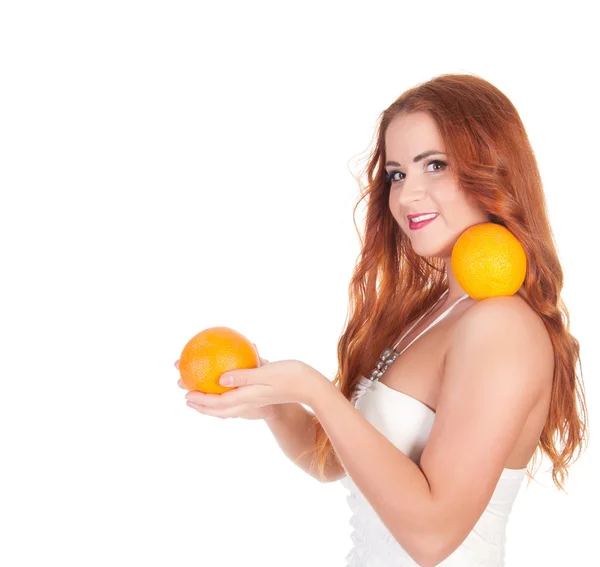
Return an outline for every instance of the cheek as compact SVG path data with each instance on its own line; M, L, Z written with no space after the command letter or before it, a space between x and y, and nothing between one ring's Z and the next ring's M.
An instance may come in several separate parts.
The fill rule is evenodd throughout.
M438 187L429 193L432 204L435 209L440 212L440 215L449 221L456 216L457 213L460 209L460 200L456 190L452 187Z
M392 194L391 191L388 197L388 210L391 215L395 221L395 222L401 226L401 220L398 215L400 214L393 202L392 199Z
M481 218L482 214L477 205L467 198L467 196L454 185L451 184L444 187L440 186L435 188L431 194L432 199L437 206L439 211L448 224L459 226L466 222L472 222Z

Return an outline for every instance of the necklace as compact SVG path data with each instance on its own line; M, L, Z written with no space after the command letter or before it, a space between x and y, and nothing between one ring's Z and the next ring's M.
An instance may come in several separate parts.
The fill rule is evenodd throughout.
M391 347L385 349L381 354L374 368L368 376L361 376L354 389L350 398L351 403L356 406L357 402L366 392L375 381L380 379L386 371L397 358L403 352L415 342L419 337L447 315L456 304L470 296L466 293L452 304L425 329L420 333L401 351L397 353L396 349L400 343L423 318L434 310L441 300L445 297L449 290L446 290L433 305L433 306L417 319L417 320L401 338Z

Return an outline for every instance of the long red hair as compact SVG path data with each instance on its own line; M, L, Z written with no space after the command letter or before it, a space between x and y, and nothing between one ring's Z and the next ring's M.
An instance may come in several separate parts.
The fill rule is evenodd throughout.
M432 305L448 285L442 259L421 257L413 251L408 239L399 228L388 207L390 183L385 180L385 133L392 119L401 113L425 111L434 119L446 146L447 161L457 177L460 187L474 199L488 215L489 221L503 225L511 231L521 243L527 255L527 272L524 284L528 303L542 318L553 343L555 366L549 414L532 461L542 452L552 461L552 479L562 491L568 466L579 457L587 441L588 421L583 385L576 372L577 361L581 371L580 344L570 333L568 311L560 295L563 285L563 275L548 217L542 183L534 153L517 110L506 96L490 83L474 75L445 73L405 92L381 114L375 144L357 181L362 192L353 212L366 199L364 238L359 232L361 249L349 288L349 306L344 331L338 342L338 371L333 382L349 400L359 377L371 371L382 350L391 344L403 327ZM316 434L313 466L323 480L330 459L339 460L323 428L315 415ZM529 467L527 473L530 480L534 477Z

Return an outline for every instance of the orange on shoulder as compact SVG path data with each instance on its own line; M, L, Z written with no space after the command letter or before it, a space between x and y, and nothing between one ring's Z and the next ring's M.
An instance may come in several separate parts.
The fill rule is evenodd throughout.
M482 223L471 226L460 235L453 248L451 259L453 272L460 286L473 298L478 300L498 296L509 296L515 294L521 287L526 277L527 260L525 252L519 240L504 226L493 223Z

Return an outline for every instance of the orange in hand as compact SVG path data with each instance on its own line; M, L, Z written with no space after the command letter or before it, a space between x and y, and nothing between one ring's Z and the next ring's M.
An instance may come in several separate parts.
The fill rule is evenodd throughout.
M252 343L244 336L238 332L228 327L213 327L204 330L192 337L185 346L180 356L178 368L185 388L190 391L199 391L211 394L219 394L235 388L219 385L220 376L230 370L258 368L259 364L259 357Z
M454 274L461 287L473 298L479 300L495 296L507 296L514 295L520 288L525 280L527 261L525 252L520 242L506 227L493 223L481 223L470 227L461 234L453 247L451 261Z

